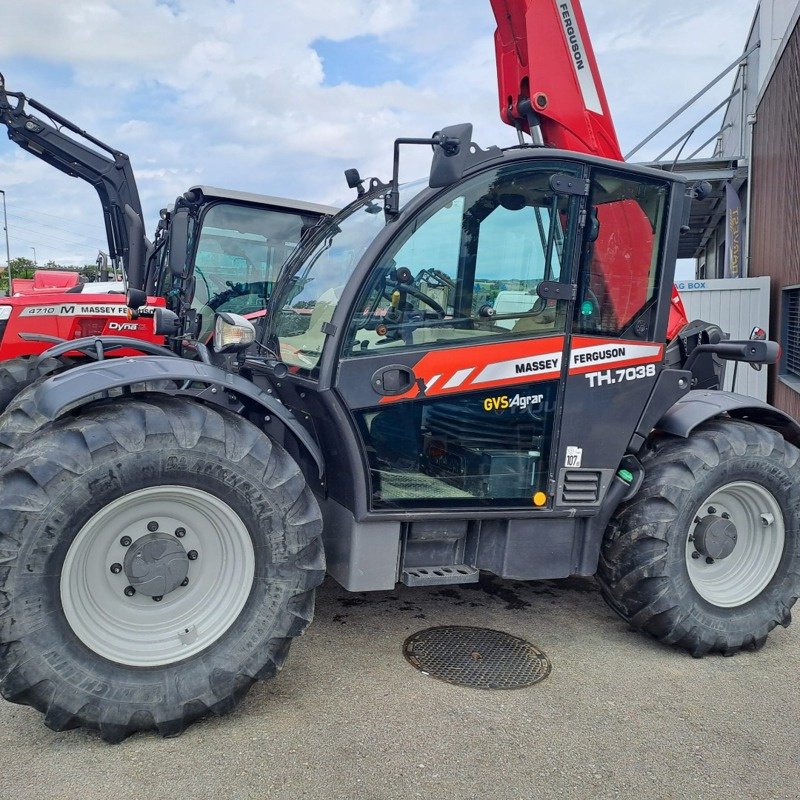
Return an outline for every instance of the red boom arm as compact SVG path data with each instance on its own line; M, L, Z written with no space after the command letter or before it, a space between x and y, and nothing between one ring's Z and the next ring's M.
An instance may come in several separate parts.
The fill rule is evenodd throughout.
M578 0L490 0L497 23L495 41L501 118L508 124L530 133L530 111L538 117L544 143L549 146L619 160L623 158L581 8Z

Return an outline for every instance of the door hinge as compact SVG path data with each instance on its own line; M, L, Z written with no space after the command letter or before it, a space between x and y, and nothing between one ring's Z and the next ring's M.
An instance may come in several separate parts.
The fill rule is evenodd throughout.
M582 196L588 196L590 188L590 184L589 179L563 173L557 173L552 175L549 182L552 190L559 194Z
M536 286L537 295L541 298L547 300L574 300L577 296L577 284L562 283L557 281L542 281Z
M586 224L587 218L587 213L586 209L582 209L579 213L578 218L578 228L584 228Z

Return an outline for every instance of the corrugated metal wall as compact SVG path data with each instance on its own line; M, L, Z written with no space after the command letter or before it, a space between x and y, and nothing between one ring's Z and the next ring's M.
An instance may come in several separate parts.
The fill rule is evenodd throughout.
M690 320L699 319L717 324L733 339L747 339L756 324L768 331L770 316L770 279L766 277L740 279L690 280L676 283ZM746 364L740 364L736 370L736 382L733 386L734 364L728 363L726 370L725 389L763 400L767 399L767 370L756 371Z
M794 27L785 50L758 107L753 141L751 232L750 250L751 258L749 275L772 275L771 305L772 323L770 330L771 338L778 338L780 330L780 296L782 287L800 284L800 27ZM800 394L780 381L776 369L771 369L771 402L800 419Z

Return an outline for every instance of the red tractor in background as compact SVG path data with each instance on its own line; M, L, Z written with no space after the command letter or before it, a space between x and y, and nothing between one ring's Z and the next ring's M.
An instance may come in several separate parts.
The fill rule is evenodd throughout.
M102 356L128 356L143 352L131 346L131 339L139 339L149 352L166 342L163 334L156 334L147 310L168 305L175 310L194 304L192 323L207 338L211 316L220 310L248 314L263 312L277 270L305 233L323 217L336 212L334 208L308 202L195 185L162 212L153 242L145 237L140 200L129 157L97 139L42 104L17 92L8 92L0 74L0 121L7 126L9 139L61 171L91 183L99 195L104 217L111 274L106 260L98 283L79 283L77 272L37 271L32 280L13 279L12 297L0 298L0 412L27 383L97 357L96 337L126 337L128 346L120 347L108 342L101 350ZM146 308L134 317L124 299L128 288L147 292ZM56 356L37 357L55 343L72 342ZM49 122L32 115L25 106L38 110ZM116 275L124 276L124 281L107 280Z

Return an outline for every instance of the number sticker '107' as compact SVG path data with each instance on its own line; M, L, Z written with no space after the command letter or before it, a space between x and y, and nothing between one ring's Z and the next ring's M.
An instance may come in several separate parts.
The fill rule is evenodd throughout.
M655 376L656 372L656 364L643 365L625 368L587 373L585 376L589 382L590 388L594 388L606 385L610 385Z

